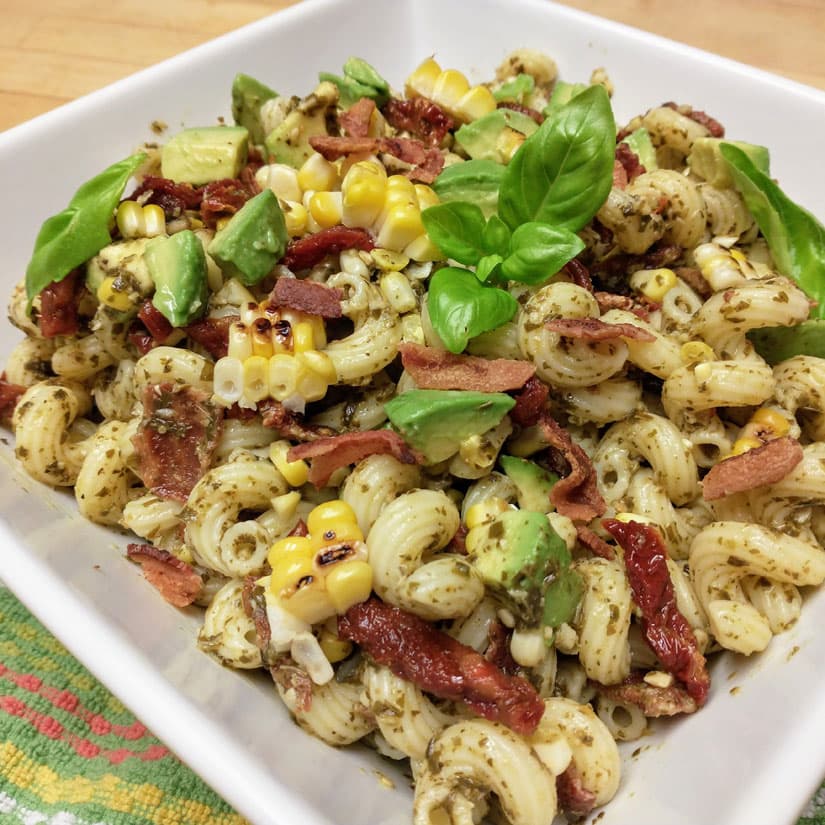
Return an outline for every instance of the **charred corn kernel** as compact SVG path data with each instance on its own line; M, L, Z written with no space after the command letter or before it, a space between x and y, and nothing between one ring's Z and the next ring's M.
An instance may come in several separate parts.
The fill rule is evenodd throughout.
M352 651L353 647L352 643L339 637L334 633L324 627L319 634L318 639L321 648L328 661L334 664L347 658Z
M283 600L283 605L291 613L309 624L315 624L324 620L336 612L329 595L323 587L322 582L317 581L313 578L302 579L293 593Z
M382 293L390 305L397 313L402 314L410 311L416 308L417 304L415 293L406 277L399 271L390 271L381 276L379 284Z
M496 139L496 151L503 162L509 163L513 156L518 150L527 138L524 134L508 127L500 133Z
M409 258L401 253L385 249L377 248L370 253L373 263L382 270L387 271L400 271L409 264Z
M273 594L282 598L288 598L293 595L300 583L308 584L313 582L316 575L313 567L311 555L298 552L282 552L273 559L271 564L272 570L270 577L270 589Z
M465 518L465 523L468 529L472 529L479 526L489 523L496 516L509 509L509 505L505 499L494 496L471 506L467 511Z
M444 260L445 256L432 241L427 233L423 233L404 248L403 253L412 260L419 262L423 262Z
M337 382L337 372L333 362L327 354L318 350L310 350L301 354L301 357L308 369L325 380L328 385Z
M361 161L353 165L346 174L341 184L342 206L342 222L349 227L371 227L383 210L387 183L387 172L380 163L369 161Z
M273 355L272 326L269 320L265 318L260 318L253 323L249 329L253 355L263 357L267 359Z
M120 312L127 311L133 307L135 303L131 300L127 285L116 276L108 276L102 281L97 291L97 297L100 302Z
M280 199L287 201L301 201L302 191L298 181L298 170L286 164L277 163L263 166L256 172L255 177L256 182L261 189L270 189Z
M414 188L419 208L422 210L439 204L440 200L436 192L427 184L415 184Z
M355 514L351 506L342 500L334 500L317 505L307 517L307 529L312 536L323 536L324 542L337 542L351 540L363 541L363 534L358 526Z
M639 281L639 290L650 300L659 302L677 283L677 277L671 268L661 268L659 269L646 270L642 273L635 273Z
M400 251L404 249L425 231L418 206L412 203L407 203L394 206L390 208L376 238L376 242L379 247Z
M308 214L306 207L298 201L284 201L282 205L282 209L284 216L287 233L292 237L296 237L305 233L307 228Z
M243 361L236 357L230 357L220 358L215 364L213 377L214 397L216 402L226 406L230 406L242 400L244 388L243 379Z
M269 456L276 469L292 487L299 487L307 482L309 469L308 465L304 460L290 461L286 458L291 445L287 440L277 440L270 445Z
M297 172L297 183L302 191L310 190L323 191L335 190L339 187L340 181L337 167L317 152L309 156Z
M340 191L317 191L310 197L308 207L309 215L322 228L328 228L342 223L343 216L342 195Z
M166 233L166 222L164 210L159 205L149 204L143 206L136 201L127 200L122 202L119 206L116 213L116 222L122 238L151 237Z
M745 436L737 439L735 443L732 446L730 456L735 456L740 455L750 450L764 446L765 442L757 437L753 436Z
M268 555L268 561L273 570L279 565L285 564L285 559L296 559L309 561L311 569L311 561L317 549L316 545L309 536L289 536L275 542L270 548ZM284 585L280 581L277 586L282 589ZM272 592L276 592L274 585Z
M712 348L706 343L699 341L690 341L681 346L680 352L681 360L687 365L691 365L703 362L715 360L715 354Z
M248 402L255 403L269 397L269 359L262 356L254 355L243 362L243 396Z
M261 307L257 301L253 300L240 305L239 309L240 315L240 322L248 327L252 325L258 318L262 317Z
M248 327L240 322L230 325L228 337L228 355L233 358L238 359L242 361L249 357L253 354L252 342Z
M782 437L787 435L790 430L790 422L779 411L766 407L757 410L751 418L749 423L746 428L750 425L754 425L763 431L767 431L774 437Z
M320 400L325 397L329 384L323 377L310 368L304 357L306 353L298 353L294 356L294 360L298 363L298 368L296 374L296 393L308 402Z
M341 614L354 605L367 600L372 590L373 574L372 568L368 562L356 560L337 565L325 575L325 585L327 593L337 613Z
M732 252L715 243L707 243L700 245L694 249L694 259L704 277L716 291L730 287L739 283L746 275L743 271L743 264L747 261L742 254L734 256Z
M314 333L312 324L307 321L301 321L292 326L293 353L305 352L314 349Z
M422 96L432 98L436 81L441 73L441 66L432 58L428 58L421 63L409 76L406 80L405 85L405 92L408 97Z
M313 336L316 349L321 349L325 347L327 343L326 332L324 321L320 316L310 315L308 317L313 329Z
M464 94L455 106L455 115L462 120L469 121L475 120L492 111L496 108L496 101L491 91L485 86L477 85Z
M280 353L272 356L269 360L268 378L270 394L278 401L282 401L296 394L297 382L297 364L293 356L285 353Z

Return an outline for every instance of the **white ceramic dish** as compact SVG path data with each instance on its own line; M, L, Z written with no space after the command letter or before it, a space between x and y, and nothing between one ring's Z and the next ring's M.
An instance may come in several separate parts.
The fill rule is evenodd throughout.
M773 171L789 194L825 219L825 175L816 164L825 130L825 94L738 64L540 0L394 0L312 0L177 57L0 136L0 176L7 196L0 200L0 226L5 227L2 294L23 274L40 221L64 206L78 184L152 136L150 122L163 119L173 131L183 125L204 125L227 113L231 79L238 70L260 77L284 93L308 93L319 70L336 71L351 53L369 59L396 85L428 53L478 79L487 77L511 48L531 45L553 54L565 79L585 80L595 66L606 66L617 88L614 102L619 122L667 99L688 102L723 120L730 136L770 145ZM411 796L407 781L388 764L361 750L334 750L303 734L289 721L269 681L223 669L196 649L197 614L170 608L122 556L124 540L79 519L71 496L45 489L16 471L9 446L0 445L0 575L43 622L188 763L255 825L390 825L410 822ZM728 656L714 665L712 698L699 715L662 726L657 734L628 748L622 788L599 823L752 825L792 823L825 771L825 694L818 684L825 653L825 594L811 595L800 623L753 662ZM18 335L5 324L0 333L0 351L7 352ZM395 791L378 781L378 771L397 779Z

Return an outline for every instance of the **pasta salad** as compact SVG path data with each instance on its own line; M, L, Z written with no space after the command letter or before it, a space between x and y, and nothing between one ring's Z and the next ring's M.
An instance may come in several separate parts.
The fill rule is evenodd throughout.
M686 103L662 103L617 126L604 69L585 82L562 81L551 57L518 49L481 85L427 57L396 91L372 65L354 56L301 99L240 73L231 87L233 123L187 128L104 169L42 226L25 276L12 295L8 316L25 335L9 356L0 385L0 416L14 431L16 457L29 475L50 486L71 488L86 519L130 533L127 555L171 605L204 608L199 647L229 667L265 670L299 726L334 746L364 742L391 760L408 760L415 786L414 823L468 825L489 814L516 825L583 816L611 800L621 781L617 742L638 739L653 718L698 712L712 693L707 657L724 649L751 656L798 619L803 589L825 581L823 341L825 229L772 180L766 147L726 138L721 122Z

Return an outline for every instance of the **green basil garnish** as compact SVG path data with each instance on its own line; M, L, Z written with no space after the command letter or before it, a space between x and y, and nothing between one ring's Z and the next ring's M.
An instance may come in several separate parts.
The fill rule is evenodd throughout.
M25 283L29 304L49 284L60 281L74 269L84 263L111 242L110 222L127 183L135 171L146 159L145 153L137 153L112 165L80 186L65 209L47 219L42 225L36 239L32 256L26 271Z
M474 204L463 201L437 205L426 209L422 213L422 222L432 242L448 257L468 266L475 265L487 251L482 244L482 236L487 222L480 208Z
M524 73L519 73L517 76L506 82L493 91L493 97L497 102L506 101L514 101L519 103L523 103L525 98L533 92L535 87L535 80L531 75Z
M541 284L557 272L569 261L584 249L585 244L575 233L567 229L536 222L528 222L516 228L510 239L510 254L502 261L501 272L505 278L529 284Z

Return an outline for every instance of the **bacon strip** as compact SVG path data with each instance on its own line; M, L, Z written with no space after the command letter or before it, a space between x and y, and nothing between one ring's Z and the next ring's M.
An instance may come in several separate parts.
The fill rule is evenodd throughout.
M418 387L424 389L463 390L490 392L500 392L521 388L535 372L535 367L531 362L508 359L489 359L466 355L458 355L413 343L403 343L398 346L404 368L412 377Z
M182 608L192 604L199 595L203 586L202 578L191 566L168 552L148 544L129 543L127 547L127 558L141 565L144 577L157 589L166 601L176 607Z
M211 228L215 227L219 219L233 215L252 197L257 193L257 186L251 186L239 179L223 179L207 183L203 190L201 205L201 216L205 224Z
M0 376L0 420L4 423L10 423L15 408L20 398L26 392L27 387L9 382L6 378L5 371Z
M619 142L616 147L615 156L615 160L621 167L624 173L625 183L630 183L641 174L645 173L646 169L635 152L630 147L626 142ZM614 169L614 179L616 174Z
M666 564L667 552L660 534L653 526L636 522L622 522L615 519L605 519L602 523L624 550L624 561L634 601L641 611L640 627L649 645L665 669L685 684L688 693L700 707L706 701L710 683L704 656L700 653L693 630L677 606L673 587Z
M530 683L521 677L507 675L478 653L419 617L372 598L351 608L338 620L338 636L357 643L377 663L387 666L396 674L437 697L466 703L475 713L487 719L500 722L521 734L528 735L535 730L544 712L544 703Z
M718 121L703 111L694 109L689 105L679 105L671 100L662 104L663 107L671 108L677 111L708 129L712 137L720 138L724 136L725 132L724 126Z
M589 458L582 448L573 441L569 433L565 430L548 414L544 414L538 422L545 439L552 448L561 452L570 466L570 472L555 484L550 493L550 499L558 512L574 521L588 522L605 512L606 505L597 487L595 470Z
M658 687L644 682L641 672L634 672L618 685L599 685L599 693L616 702L634 704L640 708L646 717L658 717L694 713L698 708L697 702L681 685L674 683L668 687Z
M209 394L195 388L165 383L147 386L142 397L144 412L137 432L133 438L137 463L137 471L144 484L158 496L184 502L195 485L209 467L221 433L223 412L209 401Z
M371 251L374 247L373 240L366 230L359 228L351 228L343 226L334 226L292 241L288 245L281 263L293 271L306 269L316 265L328 254L336 254L348 249L359 249L363 251Z
M581 525L576 525L577 539L582 545L598 556L610 560L615 558L613 547L587 526Z
M559 805L562 810L575 818L585 817L595 807L597 796L595 792L588 789L584 786L582 776L572 761L565 771L556 777L556 786Z
M219 359L226 356L228 352L228 344L229 330L233 324L240 320L238 314L219 317L205 317L187 325L184 329L188 338L201 346L215 358Z
M258 404L258 410L261 414L263 425L277 431L282 438L303 442L309 442L332 437L337 435L336 431L329 427L305 423L302 415L289 410L280 403L272 399L266 399ZM231 416L243 419L247 417L239 407L238 413ZM248 417L254 417L254 411Z
M391 98L384 106L383 113L388 123L395 129L401 131L407 131L427 144L433 147L439 147L446 136L456 125L452 117L443 110L437 103L425 97L418 97L410 99L403 99Z
M339 116L339 124L342 130L349 136L355 138L364 138L368 137L371 118L376 108L375 103L371 98L362 98Z
M572 283L583 288L592 293L593 291L593 285L588 268L583 262L578 259L572 259L565 264L562 270L570 279Z
M535 376L531 376L525 383L521 391L514 395L515 403L509 414L511 421L517 425L524 428L535 425L538 421L545 409L549 395L549 387Z
M342 317L341 298L341 291L317 282L289 277L280 277L277 281L269 296L269 302L276 307L285 307L329 319Z
M625 190L628 184L628 178L626 170L617 157L614 162L612 177L612 187L616 189Z
M628 323L608 323L596 318L556 318L545 323L546 328L565 337L588 341L598 341L613 340L617 338L627 338L640 341L649 342L655 340L655 336L647 330Z
M41 301L39 323L41 333L46 339L58 336L68 336L76 334L79 328L78 305L81 294L84 288L84 283L80 269L75 269L59 281L51 283L40 292Z
M780 481L803 459L803 450L799 442L789 436L769 440L763 446L749 450L739 455L724 459L713 466L702 481L703 498L708 501L717 499L733 494Z
M323 487L337 469L360 461L365 457L375 454L390 454L403 463L408 464L422 463L423 459L417 452L408 447L401 436L391 430L369 430L358 432L350 432L294 446L287 453L287 460L311 459L311 464L308 479L317 488Z
M172 220L179 217L187 209L194 210L200 207L203 196L203 189L195 189L190 183L180 183L161 177L147 176L129 197L129 200L137 200L142 204L152 204L160 206L164 211L167 220Z
M432 183L443 168L444 157L437 148L426 146L422 141L412 138L384 137L356 137L320 135L308 138L312 148L328 160L333 161L351 154L378 153L387 153L414 167L405 174L412 179L428 184Z
M602 291L597 291L593 293L599 306L600 313L604 313L613 308L616 308L631 312L643 320L649 320L649 310L637 302L629 296L616 294Z

